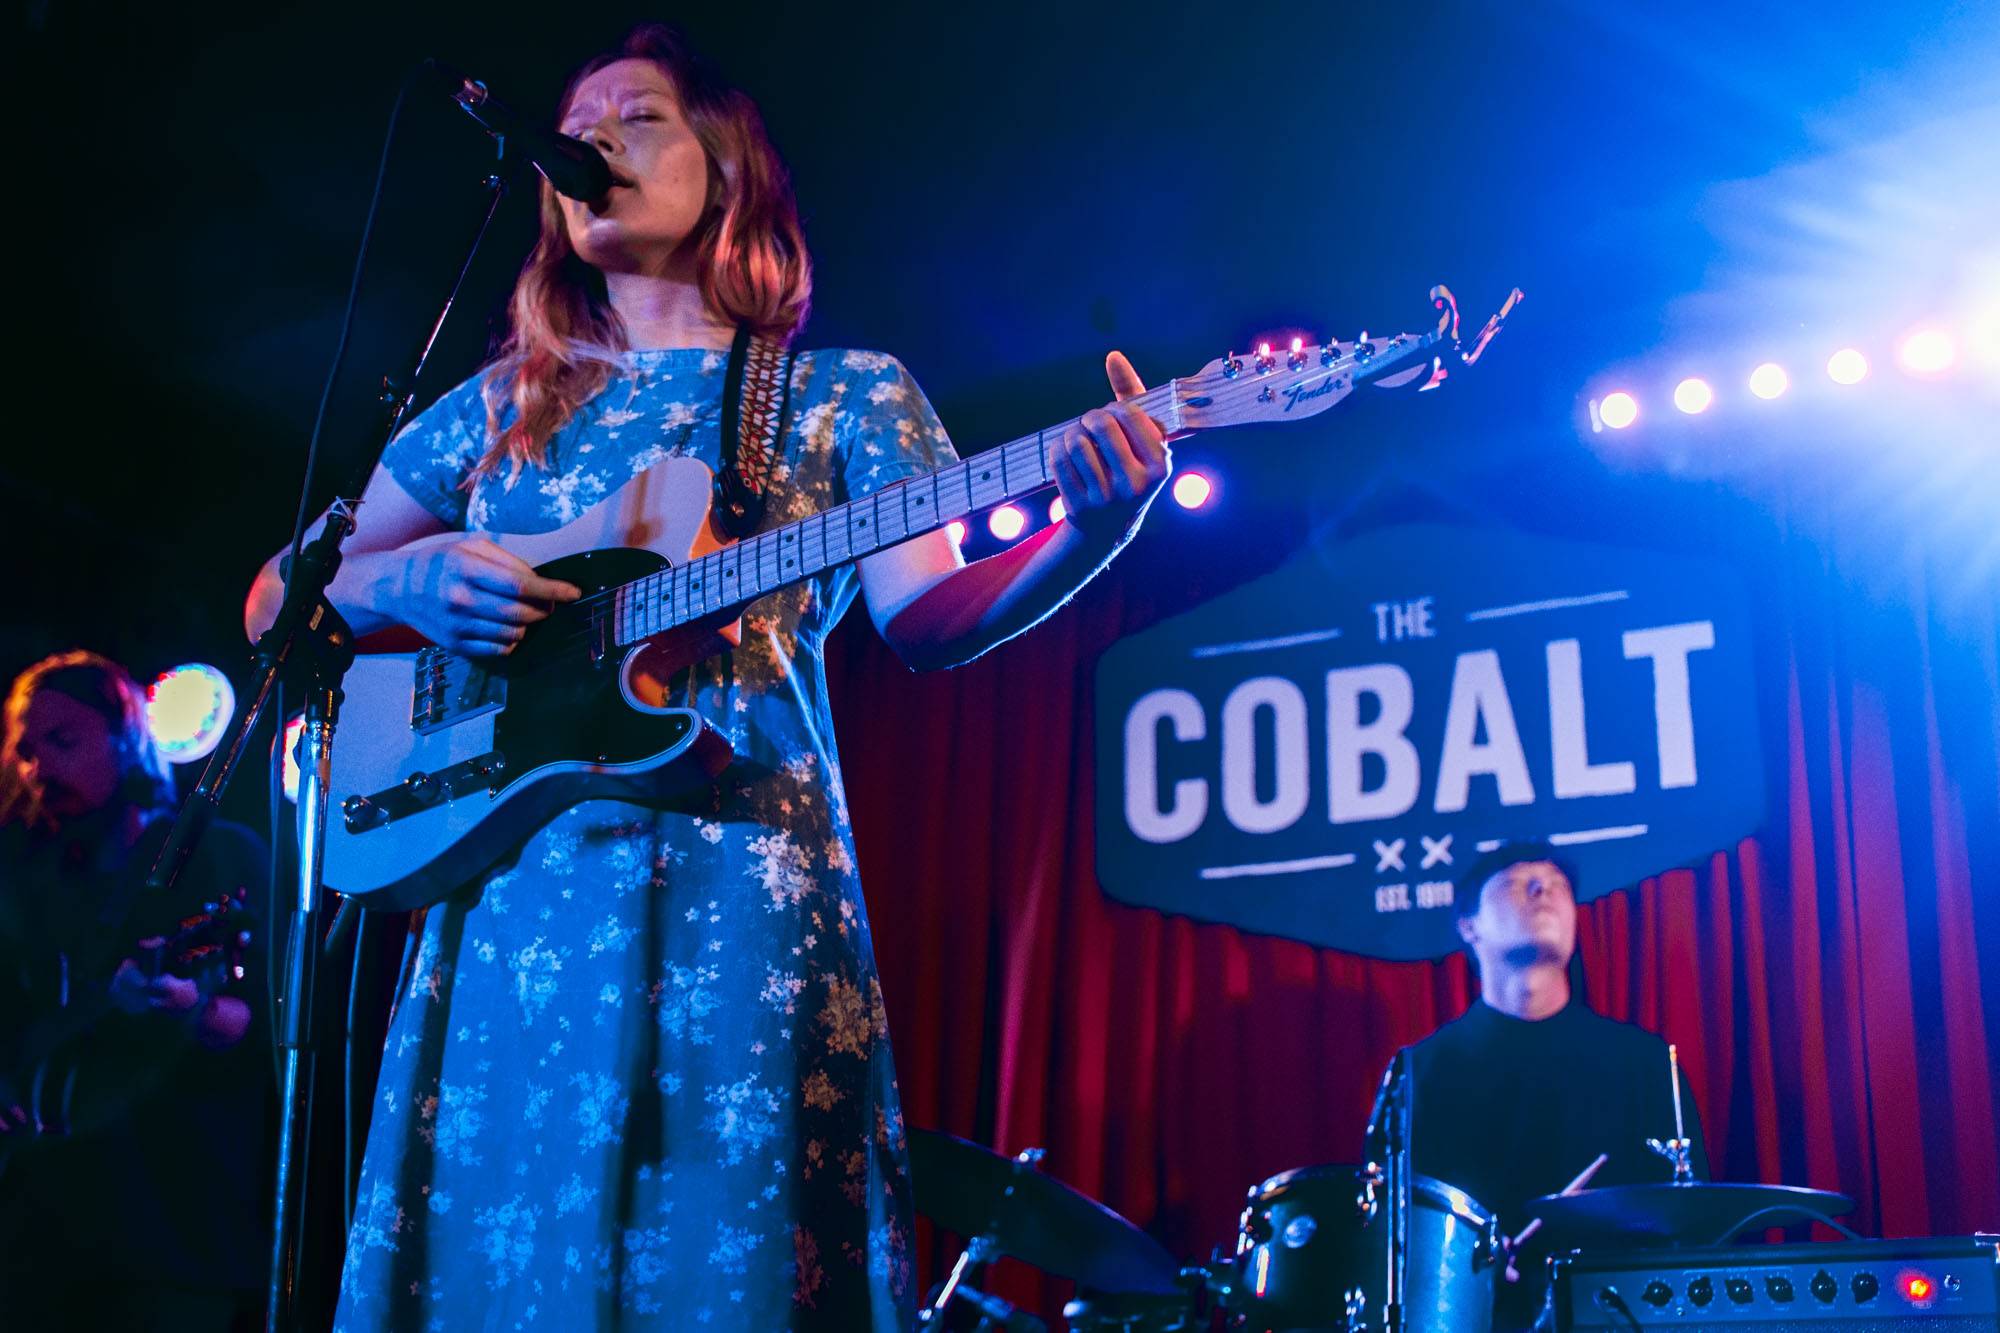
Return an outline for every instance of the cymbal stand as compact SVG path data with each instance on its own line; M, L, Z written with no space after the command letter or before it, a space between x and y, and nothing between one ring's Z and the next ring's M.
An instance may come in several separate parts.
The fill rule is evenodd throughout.
M1672 1164L1675 1185L1693 1185L1694 1180L1691 1162L1691 1140L1687 1137L1684 1125L1676 1045L1670 1044L1668 1048L1675 1123L1675 1136L1666 1142L1650 1137L1645 1141L1650 1148Z
M972 1298L985 1295L976 1289L984 1269L1002 1256L999 1241L1001 1213L1008 1201L1014 1197L1015 1185L1011 1179L991 1213L985 1231L970 1238L934 1300L918 1313L918 1327L948 1329L954 1298L978 1312L979 1322L973 1327L982 1330L996 1327L986 1301ZM1036 1170L1047 1153L1043 1148L1028 1148L1012 1158L1012 1178L1017 1181L1023 1174ZM1011 1305L1000 1317L1004 1319L1013 1312Z

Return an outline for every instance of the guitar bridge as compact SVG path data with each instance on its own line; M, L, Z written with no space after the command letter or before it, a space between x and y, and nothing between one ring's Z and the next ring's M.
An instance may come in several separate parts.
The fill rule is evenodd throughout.
M410 726L418 735L428 735L470 719L505 708L507 681L464 658L431 646L416 653Z
M343 823L348 833L358 834L381 828L397 820L469 794L496 791L504 780L506 761L503 753L495 750L433 773L414 771L399 784L369 795L352 795L342 802Z

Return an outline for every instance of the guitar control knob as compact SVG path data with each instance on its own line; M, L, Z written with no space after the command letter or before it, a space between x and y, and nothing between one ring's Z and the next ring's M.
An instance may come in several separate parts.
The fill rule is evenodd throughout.
M439 793L437 781L431 774L421 771L414 771L406 777L404 785L410 796L419 802L428 803L434 802L438 797Z
M342 803L343 822L349 831L358 832L377 827L387 822L387 812L364 796L357 794L347 797Z
M1879 1280L1871 1273L1863 1271L1855 1273L1851 1281L1853 1296L1857 1303L1865 1303L1873 1299L1879 1292Z
M1810 1292L1821 1302L1830 1303L1835 1299L1838 1293L1838 1285L1831 1274L1822 1269L1815 1274L1809 1285Z
M1748 1304L1753 1298L1754 1293L1752 1285L1747 1278L1728 1278L1725 1284L1726 1293L1732 1302L1739 1305Z
M1781 1275L1766 1276L1765 1285L1767 1296L1775 1303L1789 1303L1795 1298L1795 1291L1790 1279Z
M1690 1282L1688 1288L1688 1297L1695 1305L1704 1307L1711 1303L1715 1295L1711 1278L1701 1275Z
M1663 1307L1671 1301L1673 1293L1671 1289L1665 1282L1655 1279L1647 1284L1641 1294L1641 1299L1652 1306Z

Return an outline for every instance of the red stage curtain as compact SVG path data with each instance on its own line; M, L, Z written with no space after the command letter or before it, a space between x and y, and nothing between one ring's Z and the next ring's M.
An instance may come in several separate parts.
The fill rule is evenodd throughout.
M1044 1146L1048 1171L1120 1211L1189 1260L1231 1243L1244 1191L1271 1172L1353 1157L1379 1074L1394 1049L1463 1011L1475 992L1463 960L1388 964L1120 906L1104 899L1093 877L1092 679L1096 656L1118 636L1200 599L1163 594L1141 547L1036 633L956 672L911 676L855 615L829 651L847 784L900 1073L905 1119L1011 1150ZM1579 934L1590 1003L1681 1044L1720 1177L1835 1188L1855 1196L1863 1234L1947 1234L2000 1226L2000 1145L1994 1115L2000 997L2000 716L1992 602L1933 592L1921 567L1844 573L1820 547L1796 540L1758 613L1768 628L1763 707L1772 804L1764 831L1694 870L1672 872L1587 907ZM1053 1318L1070 1289L1014 1267L997 1286ZM937 1278L939 1256L924 1255L919 1274Z

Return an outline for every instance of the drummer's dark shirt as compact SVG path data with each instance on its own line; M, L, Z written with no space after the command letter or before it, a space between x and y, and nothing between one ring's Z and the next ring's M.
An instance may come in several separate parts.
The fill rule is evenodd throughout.
M1525 1021L1504 1014L1482 1001L1413 1047L1413 1170L1460 1188L1498 1217L1504 1234L1516 1234L1530 1221L1527 1200L1560 1191L1601 1152L1610 1156L1589 1187L1671 1181L1671 1165L1647 1146L1646 1138L1670 1139L1675 1131L1668 1056L1663 1040L1635 1026L1606 1019L1575 999L1547 1020ZM1542 1301L1548 1250L1533 1238L1515 1261L1523 1280L1501 1286L1495 1328L1529 1328ZM1708 1165L1695 1107L1683 1073L1682 1104L1696 1178L1708 1179Z

